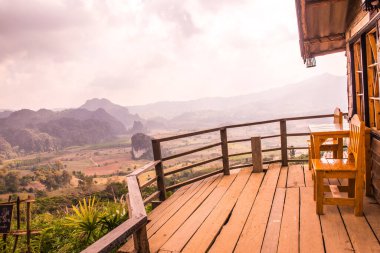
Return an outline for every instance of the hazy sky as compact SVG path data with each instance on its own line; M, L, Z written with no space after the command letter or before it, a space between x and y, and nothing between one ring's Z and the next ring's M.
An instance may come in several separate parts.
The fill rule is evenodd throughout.
M184 100L210 96L229 96L247 93L295 82L326 72L338 75L345 75L345 58L343 53L317 58L317 68L306 69L300 56L294 0L263 1L259 0L57 0L0 0L0 108L58 108L80 106L87 98L104 97L123 105L141 104L165 100Z

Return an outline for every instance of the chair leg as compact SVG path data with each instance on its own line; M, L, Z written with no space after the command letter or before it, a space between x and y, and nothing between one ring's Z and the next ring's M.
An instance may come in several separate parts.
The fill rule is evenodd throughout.
M338 158L338 151L337 150L333 150L333 158L336 159Z
M363 180L363 175L361 175L359 174L356 179L355 186L355 203L354 212L355 216L363 216L363 185L364 187Z
M318 215L322 215L323 213L323 207L324 191L323 176L323 172L317 171L316 171L314 184L316 184L316 212Z
M353 179L348 179L348 197L350 198L354 198L356 196L355 193L355 181L357 180Z
M312 155L311 148L309 145L308 150L308 158L309 156L308 162L309 170L313 169L312 168L312 161L311 163Z

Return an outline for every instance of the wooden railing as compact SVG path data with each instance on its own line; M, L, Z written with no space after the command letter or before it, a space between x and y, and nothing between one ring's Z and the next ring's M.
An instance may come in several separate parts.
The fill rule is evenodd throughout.
M287 133L287 122L291 121L306 120L333 117L333 114L327 114L321 115L286 118L232 125L161 138L153 139L152 142L154 161L140 168L129 174L127 179L129 204L129 219L83 251L84 253L101 252L108 252L122 244L133 234L136 252L149 252L149 246L146 232L147 216L145 209L145 205L152 202L153 200L158 199L154 204L158 204L166 199L168 191L172 191L180 187L220 173L225 175L229 175L231 170L246 167L253 167L253 171L262 171L257 161L261 162L261 153L276 151L281 151L281 159L266 161L262 164L281 162L283 166L287 166L289 162L305 162L308 160L293 159L289 159L288 154L288 149L307 149L307 147L288 147L288 137L303 136L308 136L310 133ZM180 153L163 157L162 154L161 143L204 134L219 132L220 137L220 141L198 148ZM168 171L164 171L164 162L215 147L221 147L221 152L220 156ZM278 122L280 131L278 134L240 139L228 140L227 130L230 129L260 125L272 124ZM167 187L165 183L165 177L169 176L176 173L214 162L222 159L222 168L217 170ZM251 150L244 152L229 154L228 144L251 141ZM252 162L247 164L238 164L230 167L229 157L248 155L252 153ZM261 139L280 138L280 147L261 150ZM155 171L155 176L143 184L139 183L138 176L154 167ZM142 198L141 191L153 184L157 183L157 190L145 199Z

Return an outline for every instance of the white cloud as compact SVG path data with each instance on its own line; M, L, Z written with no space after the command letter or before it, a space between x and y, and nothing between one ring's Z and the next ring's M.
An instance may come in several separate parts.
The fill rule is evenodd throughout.
M339 75L345 75L345 59L343 54L327 56L317 59L317 68L306 69L300 57L294 1L279 1L275 9L270 1L226 0L221 1L211 0L128 0L124 1L110 0L81 1L77 0L40 0L31 2L27 0L1 0L0 5L0 108L50 108L79 106L86 99L93 97L105 97L124 105L140 104L162 100L179 100L210 96L225 96L242 94L298 81L308 77L326 72Z

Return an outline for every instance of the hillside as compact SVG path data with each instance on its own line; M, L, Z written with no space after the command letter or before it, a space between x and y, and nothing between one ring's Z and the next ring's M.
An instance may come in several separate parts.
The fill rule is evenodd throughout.
M136 114L131 114L127 108L113 103L105 98L101 99L95 98L93 99L87 100L80 108L86 109L90 111L95 111L100 108L104 109L105 111L124 124L125 128L128 129L132 128L135 121L140 121L141 123L142 119Z
M8 142L14 149L26 152L34 152L49 151L68 146L77 145L93 144L112 139L117 135L127 133L124 125L102 109L94 111L89 111L85 109L73 109L57 112L44 109L37 111L24 109L12 113L8 117L0 119L0 136L5 144L0 146L5 150L0 150L0 153L10 153Z
M128 107L132 113L136 113L152 120L148 120L148 127L157 126L160 128L168 127L173 128L199 128L213 126L221 124L256 120L298 115L326 113L331 113L336 106L340 107L343 111L347 111L346 84L346 78L325 74L302 81L299 83L286 85L281 87L261 92L238 96L231 97L205 98L191 101L171 102L161 102L140 106L134 106Z

